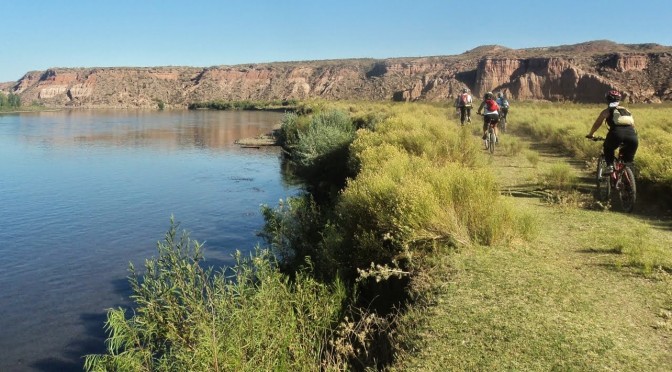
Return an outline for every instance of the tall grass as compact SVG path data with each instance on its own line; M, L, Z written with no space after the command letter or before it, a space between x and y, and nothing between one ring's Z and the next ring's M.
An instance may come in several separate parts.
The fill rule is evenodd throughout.
M132 266L131 286L136 307L129 317L124 309L111 309L108 313L106 328L109 334L106 354L86 356L85 369L92 371L114 370L127 371L154 370L177 371L204 371L235 370L245 371L274 370L314 371L322 368L341 369L338 365L324 365L325 360L339 360L327 355L331 349L328 343L340 318L347 292L338 280L329 285L322 284L313 279L311 272L299 271L292 280L275 269L273 257L262 251L246 260L238 253L235 265L227 272L215 272L201 268L202 245L190 239L186 233L178 236L177 225L172 224L164 242L158 244L159 257L146 261L144 275L138 276Z
M557 163L552 165L548 171L542 176L544 177L543 182L546 186L552 189L562 191L570 191L576 186L577 178L572 167L566 163Z
M659 270L665 271L669 273L672 272L672 257L669 253L669 247L664 247L652 239L650 230L647 226L636 224L626 228L607 241L608 247L613 251L624 255L617 262L617 266L625 266L633 268L645 275L650 275Z
M604 105L587 105L563 103L527 103L517 105L511 119L516 121L510 128L528 134L551 145L559 147L579 158L587 160L598 156L601 151L601 145L594 143L583 138L588 132ZM656 184L667 192L672 192L672 106L666 104L660 105L649 105L640 104L629 106L633 114L640 141L640 145L635 160L636 167L639 171L638 178L645 183ZM607 127L605 123L595 135L606 136Z

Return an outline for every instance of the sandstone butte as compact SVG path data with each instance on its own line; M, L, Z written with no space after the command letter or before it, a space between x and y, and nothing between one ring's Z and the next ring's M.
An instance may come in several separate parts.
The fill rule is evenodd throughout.
M465 85L478 97L487 91L503 91L510 99L585 102L601 102L605 91L614 88L627 92L627 102L647 102L656 103L672 100L672 47L655 44L620 44L609 41L593 41L579 44L525 49L511 49L496 45L482 46L458 55L410 58L370 59L352 59L271 63L206 67L141 67L51 68L45 71L29 71L17 82L0 83L0 91L19 94L24 104L37 102L47 107L99 108L156 108L159 101L169 108L185 108L189 103L216 100L326 99L330 100L349 99L409 101L452 101Z

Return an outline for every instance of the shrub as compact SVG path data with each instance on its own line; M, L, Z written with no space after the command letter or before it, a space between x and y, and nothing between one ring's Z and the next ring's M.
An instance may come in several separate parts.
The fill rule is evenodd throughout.
M452 163L437 167L427 159L411 155L389 144L384 144L375 148L367 148L361 154L362 168L356 179L351 181L341 195L337 208L337 214L344 233L345 245L354 251L349 256L351 264L356 267L367 267L371 262L385 263L414 254L414 252L437 242L445 242L451 244L490 244L503 243L516 236L526 234L528 221L524 221L500 197L493 176L485 170L471 169Z
M315 275L322 280L329 281L335 278L339 267L337 259L341 238L322 210L309 195L289 198L285 201L281 200L278 206L274 208L263 206L262 211L265 222L264 228L260 234L265 240L279 262L281 268L290 273L305 265L307 257L315 269Z
M140 279L131 265L133 296L136 306L133 316L127 319L125 309L109 309L106 328L110 336L107 341L107 354L86 356L86 370L167 370L193 371L216 370L318 370L324 367L329 340L339 320L346 294L343 285L337 281L332 285L321 284L312 278L310 272L300 271L291 280L276 270L272 256L262 250L246 261L237 253L235 266L228 271L215 273L201 268L202 245L189 239L186 233L178 238L176 225L172 224L164 242L158 244L159 258L146 261L144 274ZM336 369L345 367L331 366Z
M529 150L525 152L525 156L528 161L532 166L536 168L538 165L540 158L538 152L531 150Z
M543 182L546 186L552 189L566 191L573 189L577 182L575 173L570 165L566 163L556 163L551 166L551 168L545 173Z
M348 165L349 147L355 136L354 126L348 115L340 111L332 110L315 113L310 118L308 124L304 126L298 116L290 114L285 116L281 131L281 137L290 156L290 161L295 167L296 173L306 181L308 189L312 192L314 197L321 200L332 198L338 191L344 187L346 178L353 175Z

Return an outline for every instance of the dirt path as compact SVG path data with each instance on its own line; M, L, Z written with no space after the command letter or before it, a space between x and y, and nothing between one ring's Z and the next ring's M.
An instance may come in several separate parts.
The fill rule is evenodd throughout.
M520 141L526 149L513 157L505 155L505 148L492 158L491 165L501 183L503 193L518 209L535 217L539 233L533 241L510 247L482 247L458 250L437 262L434 276L444 278L436 304L431 310L421 331L425 343L417 355L402 358L398 370L629 370L672 371L672 274L659 270L644 276L618 249L619 242L637 239L667 248L668 257L672 255L672 226L669 221L641 215L627 215L618 212L593 210L582 207L583 197L590 198L591 174L581 163L565 157L548 146L506 134L501 141ZM545 173L556 163L570 163L579 180L577 196L564 203L552 204L540 198L548 194L542 185ZM538 155L537 166L532 165L528 150Z

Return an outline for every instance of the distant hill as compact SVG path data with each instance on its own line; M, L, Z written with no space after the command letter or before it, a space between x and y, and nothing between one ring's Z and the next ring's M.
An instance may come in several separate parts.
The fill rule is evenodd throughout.
M631 102L658 102L672 100L672 48L656 44L620 44L605 40L570 45L517 49L496 45L481 46L458 55L380 59L355 59L285 62L205 67L153 67L149 68L119 67L59 68L29 72L16 82L0 84L0 90L21 94L22 102L39 102L47 106L64 107L155 107L160 101L167 107L186 107L189 103L213 100L237 100L304 99L308 98L386 100L408 101L423 100L433 101L452 100L463 87L468 87L477 97L488 91L502 91L514 100L537 100L591 102L601 102L605 91L612 88L623 90Z

